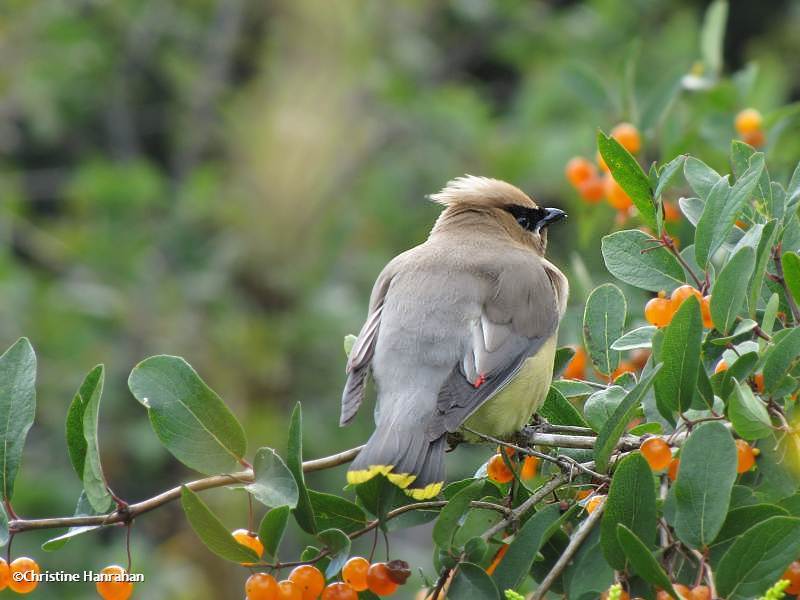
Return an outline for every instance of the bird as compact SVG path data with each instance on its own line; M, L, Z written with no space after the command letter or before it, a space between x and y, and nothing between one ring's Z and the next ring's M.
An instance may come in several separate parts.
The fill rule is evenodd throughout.
M460 435L466 441L478 441L472 432L503 438L522 430L544 401L551 383L559 323L567 306L569 287L567 277L545 257L548 226L567 217L561 209L540 207L530 196L509 182L466 174L448 182L443 189L428 198L444 207L425 242L396 256L384 268L373 286L366 319L351 349L346 365L347 379L342 393L340 427L351 423L364 399L367 380L371 376L376 386L375 430L348 469L347 483L357 485L381 474L416 501L437 497L445 482L444 456L448 434Z

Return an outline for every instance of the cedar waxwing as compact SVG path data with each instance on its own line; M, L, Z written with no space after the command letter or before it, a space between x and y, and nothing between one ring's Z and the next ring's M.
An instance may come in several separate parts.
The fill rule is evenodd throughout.
M451 181L430 199L444 206L426 242L394 258L379 275L371 295L368 316L351 351L347 365L348 378L343 392L340 425L351 422L363 400L367 373L371 372L377 387L376 429L347 472L348 483L359 484L381 474L418 501L436 496L443 486L446 436L465 425L478 432L502 438L520 430L543 403L551 382L558 326L567 304L568 279L544 257L547 241L547 226L567 216L560 209L542 208L518 188L503 181L466 175Z

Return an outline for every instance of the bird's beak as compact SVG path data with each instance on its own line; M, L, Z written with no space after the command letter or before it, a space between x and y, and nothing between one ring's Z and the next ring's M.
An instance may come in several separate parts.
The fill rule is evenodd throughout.
M544 208L545 215L537 224L537 232L543 228L548 226L553 223L557 222L567 217L567 214L563 211L559 209L555 208Z

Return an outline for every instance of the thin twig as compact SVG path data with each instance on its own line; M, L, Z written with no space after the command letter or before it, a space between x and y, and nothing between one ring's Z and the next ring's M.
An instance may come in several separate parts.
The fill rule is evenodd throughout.
M690 266L681 255L671 237L665 234L662 237L665 247L672 253L681 265L691 277L699 290L704 291L704 284L694 272Z
M537 588L531 597L531 600L542 600L553 584L561 574L571 561L574 555L588 536L592 529L599 521L603 513L604 508L604 504L600 504L585 520L571 538L567 546L564 550L559 558Z
M800 309L797 304L789 289L785 279L781 258L782 250L782 243L778 243L772 250L772 257L775 265L777 280L781 285L784 291L784 295L792 313L795 322L800 322Z

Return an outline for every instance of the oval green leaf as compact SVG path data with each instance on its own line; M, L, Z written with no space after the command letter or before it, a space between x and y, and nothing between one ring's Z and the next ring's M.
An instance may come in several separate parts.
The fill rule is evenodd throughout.
M293 410L290 421L287 449L287 465L295 480L298 491L298 497L297 504L293 511L296 521L301 528L308 533L315 534L318 530L313 509L305 482L303 469L302 444L302 405L298 402Z
M622 281L639 288L652 291L671 290L685 282L683 269L675 257L654 238L639 230L623 230L602 238L601 247L604 260L609 272Z
M779 578L786 568L800 553L800 519L786 516L774 516L750 528L739 537L721 558L716 574L718 596L733 600L758 597Z
M279 506L268 511L263 517L259 527L258 535L264 546L264 555L270 558L275 557L284 535L290 513L291 512L289 506Z
M23 450L27 434L34 421L36 406L35 384L37 360L33 349L27 338L19 338L0 358L0 466L0 491L3 499L12 500L14 484L21 463Z
M500 600L500 595L496 586L491 577L479 566L472 563L463 562L458 565L458 570L448 593L448 597L453 598L461 598L473 600Z
M653 474L646 460L637 452L623 459L616 468L605 504L605 510L601 522L601 547L608 563L617 570L625 570L627 566L626 552L617 536L617 525L621 524L627 527L649 548L655 542L657 521L655 484Z
M209 474L228 472L237 469L246 451L246 440L244 432L239 422L217 394L209 388L188 363L180 357L161 355L145 359L133 369L128 380L129 387L135 398L147 408L153 429L164 446L179 460L187 466L202 473Z
M718 422L709 422L700 425L689 435L681 451L681 461L677 479L673 486L675 494L675 513L673 526L679 539L691 547L699 549L709 545L718 534L726 518L733 485L736 478L737 451L732 436L726 427Z
M770 436L772 432L772 423L764 403L754 395L752 390L746 382L737 384L735 393L731 395L728 407L728 415L737 434L747 440L755 440Z
M648 546L629 528L622 523L616 525L617 540L634 572L647 582L666 591L676 600L678 597L667 574L660 565Z
M292 473L273 449L267 447L258 449L253 464L254 482L246 486L246 490L252 494L258 501L270 508L282 506L293 508L297 505L299 494L298 488Z
M659 357L663 367L656 378L654 384L659 410L663 408L669 411L669 416L665 414L665 418L672 418L672 413L685 411L690 408L696 392L703 328L700 306L695 297L690 296L680 307L664 331L663 341L660 348Z
M731 257L720 273L714 286L710 307L711 315L715 328L726 335L732 331L745 300L745 296L742 292L743 282L748 282L752 275L755 262L755 252L750 246L744 246Z
M611 350L611 344L622 335L626 316L627 306L623 293L614 284L604 284L594 289L588 298L585 309L583 323L583 334L585 346L594 365L602 374L609 374L615 370L619 362L619 352Z
M654 229L657 228L655 212L655 205L653 201L653 191L648 178L637 161L617 140L601 131L598 131L597 142L599 152L607 165L614 179L630 197L637 209L644 223Z

